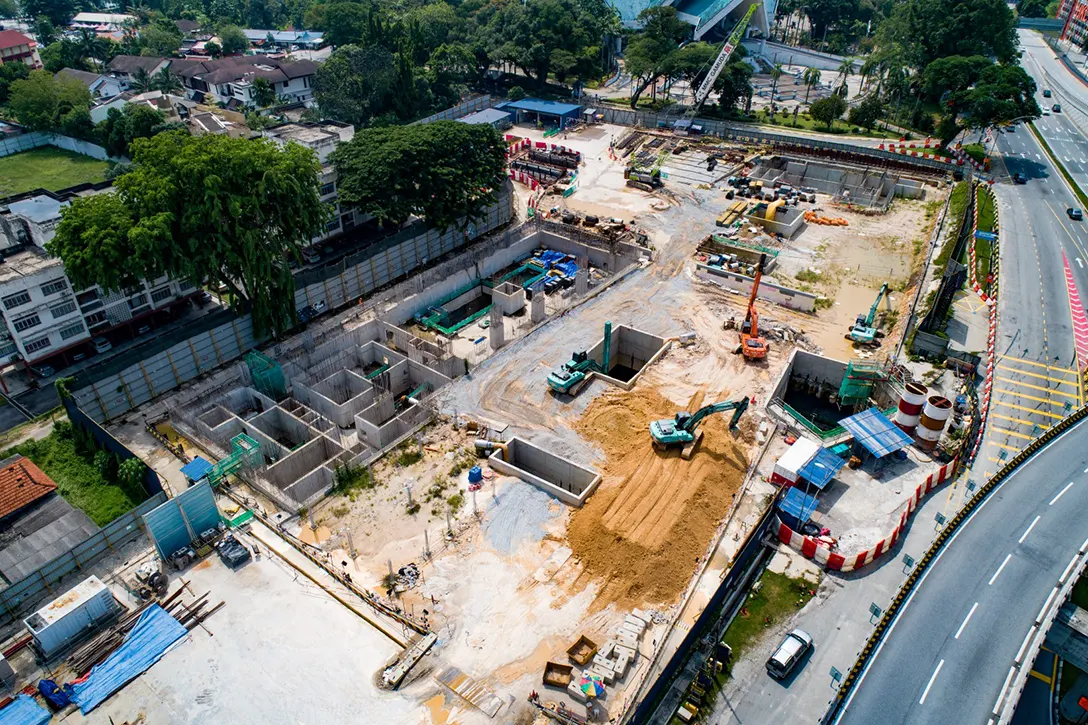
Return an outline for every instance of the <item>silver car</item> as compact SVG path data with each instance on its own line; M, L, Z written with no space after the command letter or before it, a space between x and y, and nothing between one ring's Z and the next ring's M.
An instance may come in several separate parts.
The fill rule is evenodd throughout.
M813 639L808 633L800 629L794 629L786 635L784 639L766 663L766 668L769 675L776 680L781 680L787 677L801 659L813 646Z

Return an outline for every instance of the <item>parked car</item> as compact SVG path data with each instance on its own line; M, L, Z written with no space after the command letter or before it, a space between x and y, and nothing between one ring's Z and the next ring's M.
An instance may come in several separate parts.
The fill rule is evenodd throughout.
M1052 94L1051 90L1047 89L1043 89L1043 97L1045 98L1049 98L1053 95Z
M34 375L40 378L49 378L56 374L56 370L51 365L43 364L44 365L32 366L30 369Z
M302 249L302 258L306 263L311 264L320 261L321 255L319 251L313 247L307 247Z
M231 534L227 534L216 546L216 550L221 560L229 567L234 569L249 560L251 557L249 550Z
M112 348L112 343L107 339L103 337L94 337L92 340L93 347L97 353L104 353L110 351Z
M766 664L766 670L771 677L777 680L781 680L788 676L805 654L813 648L813 639L808 633L800 629L795 629L788 633L782 642L768 660Z
M1022 173L1017 172L1013 174L1013 179L1014 183L1019 184L1027 184L1027 177Z
M1061 113L1061 108L1060 104L1054 104L1051 110L1055 113Z
M1068 217L1072 220L1080 221L1083 220L1083 213L1081 209L1077 208L1068 208L1067 213Z
M147 334L151 331L151 326L146 324L139 326L136 335L141 336Z

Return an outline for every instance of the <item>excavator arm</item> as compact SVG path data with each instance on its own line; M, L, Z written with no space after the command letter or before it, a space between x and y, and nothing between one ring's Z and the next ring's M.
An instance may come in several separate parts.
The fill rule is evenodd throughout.
M704 419L710 415L733 410L735 411L729 426L731 429L735 428L741 417L749 405L749 400L746 396L737 401L721 402L706 406L691 415L683 428L689 432L694 432L698 426Z

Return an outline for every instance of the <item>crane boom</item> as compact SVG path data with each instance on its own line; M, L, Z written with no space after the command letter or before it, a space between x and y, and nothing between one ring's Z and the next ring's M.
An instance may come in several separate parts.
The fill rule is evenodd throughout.
M725 65L739 44L746 29L756 9L762 2L756 2L751 5L744 16L735 27L696 94L693 107L687 115L696 115L709 94L711 89L723 70Z

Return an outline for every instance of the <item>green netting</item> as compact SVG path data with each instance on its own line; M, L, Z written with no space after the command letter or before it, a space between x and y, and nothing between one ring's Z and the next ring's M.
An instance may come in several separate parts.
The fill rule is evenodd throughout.
M786 412L805 428L816 436L822 441L833 439L847 432L842 425L826 430L821 429L794 408L783 402L783 406ZM881 412L889 417L893 416L898 407L892 406Z
M779 251L756 244L752 244L726 238L712 233L711 238L716 243L739 248L747 249L759 253L764 253L773 258L779 257Z
M260 463L260 445L256 440L244 434L239 434L231 439L232 452L227 457L217 462L208 472L208 478L211 485L216 486L223 480L244 465L254 466Z
M280 365L275 361L257 351L252 351L246 355L245 360L250 372L255 388L260 392L278 401L286 397L287 393L286 386L286 379Z
M869 397L876 382L887 379L887 373L882 363L853 360L848 363L847 370L840 387L838 396L841 403L846 404L851 404L864 401Z
M489 299L485 300L483 296L464 304L453 310L447 310L445 305L478 287L486 287L490 289L494 286L491 281L478 279L468 285L459 289L443 298L427 309L425 313L418 314L416 318L417 322L427 328L435 330L445 335L452 335L490 312L492 306Z

